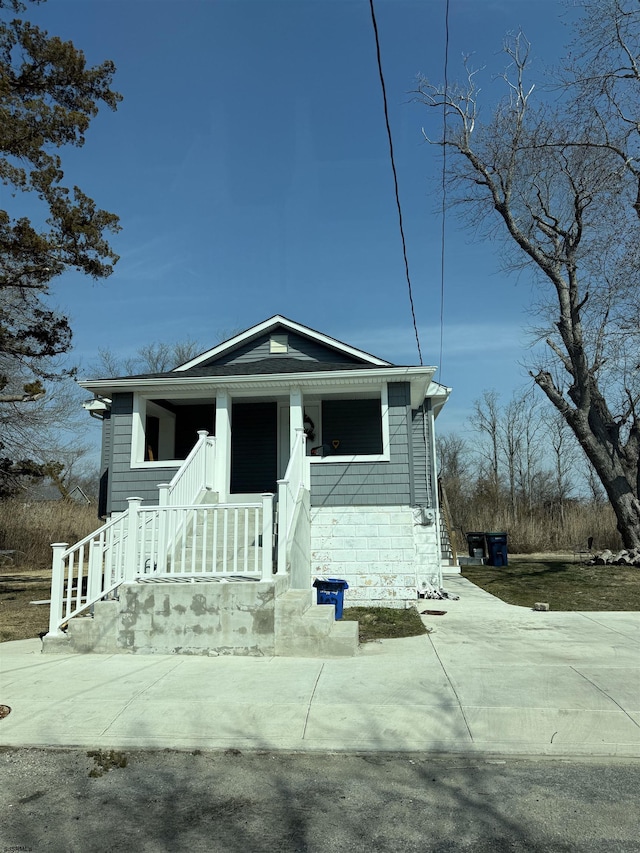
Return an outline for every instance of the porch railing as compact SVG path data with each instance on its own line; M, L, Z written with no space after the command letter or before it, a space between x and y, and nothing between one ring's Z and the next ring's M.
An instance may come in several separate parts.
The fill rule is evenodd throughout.
M53 544L52 582L49 636L58 635L64 624L116 590L121 583L149 576L194 575L238 575L266 579L273 576L272 536L273 530L273 494L264 494L260 503L141 507L141 498L129 498L129 509L71 547L64 543Z
M309 462L306 456L306 436L303 429L297 429L294 444L284 478L278 481L278 530L277 553L277 568L278 574L285 574L288 570L288 555L291 544L291 538L294 532L294 523L296 510L299 506L302 490L310 488L310 473Z
M216 447L216 441L214 436L210 436L206 430L199 430L197 441L182 465L168 485L159 486L160 494L160 505L182 506L195 503L199 496L204 492L213 490Z

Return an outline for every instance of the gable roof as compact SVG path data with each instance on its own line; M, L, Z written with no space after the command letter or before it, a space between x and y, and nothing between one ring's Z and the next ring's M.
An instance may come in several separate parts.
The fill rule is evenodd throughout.
M135 392L147 395L209 395L225 389L229 392L287 393L294 383L306 393L322 392L328 388L358 391L380 386L383 382L409 382L411 407L418 408L427 396L431 398L436 415L452 390L432 380L437 368L430 366L398 366L279 315L275 315L175 368L168 372L99 379L79 380L78 385L96 394L100 402L92 401L83 405L91 411L109 407L107 401L116 392ZM302 337L328 351L328 361L283 354L259 357L252 361L250 355L253 343L279 329Z
M171 372L182 372L189 371L208 361L217 359L254 339L278 329L282 329L293 332L321 344L337 353L354 358L361 362L363 366L391 366L390 362L381 359L308 327L280 315L274 316L238 334L226 341L175 368Z

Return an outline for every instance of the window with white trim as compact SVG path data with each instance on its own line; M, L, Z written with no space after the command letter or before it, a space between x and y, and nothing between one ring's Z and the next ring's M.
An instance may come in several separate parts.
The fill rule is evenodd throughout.
M374 395L365 393L347 395L325 396L319 403L319 422L314 424L315 441L308 443L308 450L313 462L385 461L389 460L389 427L387 385Z
M196 442L198 430L205 429L212 435L215 430L215 404L203 401L150 399L136 393L134 400L131 453L131 466L144 467L178 465L185 459Z

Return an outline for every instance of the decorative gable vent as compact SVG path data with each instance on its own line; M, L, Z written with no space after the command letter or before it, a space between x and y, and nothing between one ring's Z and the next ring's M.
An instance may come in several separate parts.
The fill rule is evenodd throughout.
M270 337L270 353L275 354L288 353L289 349L288 340L288 333L273 333Z

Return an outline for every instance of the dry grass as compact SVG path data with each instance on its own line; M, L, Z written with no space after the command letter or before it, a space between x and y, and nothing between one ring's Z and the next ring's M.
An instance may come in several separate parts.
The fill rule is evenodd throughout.
M618 550L622 547L621 540L616 528L615 516L609 504L601 504L581 502L569 502L562 505L535 506L531 509L521 508L515 514L507 504L490 500L473 499L452 508L456 527L454 534L459 554L467 554L467 542L460 530L471 531L508 532L509 551L518 554L555 552L561 550L572 550L574 546L585 545L591 536L594 540L594 549L601 550L607 548Z
M350 607L343 610L343 619L350 621L359 621L359 639L361 643L373 640L392 638L418 636L428 632L415 608L401 609L381 607Z
M6 568L0 570L0 642L34 638L48 630L49 607L45 605L30 605L31 600L48 600L50 596L50 575L31 576L14 572L8 573Z
M640 611L640 569L624 566L586 566L566 556L537 555L532 558L510 556L508 567L475 566L464 567L461 574L475 584L508 603L532 608L536 602L547 602L553 611Z
M51 543L58 542L74 543L100 526L101 522L97 517L95 506L80 505L73 502L55 501L25 503L14 499L0 502L0 550L14 550L20 552L20 565L28 566L33 569L49 567L51 563Z
M51 542L74 543L101 525L95 514L95 508L61 501L26 503L14 500L0 502L0 550L18 552L14 560L0 560L0 642L36 637L48 628L49 606L29 604L33 600L48 600L50 596L51 572Z

